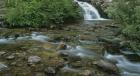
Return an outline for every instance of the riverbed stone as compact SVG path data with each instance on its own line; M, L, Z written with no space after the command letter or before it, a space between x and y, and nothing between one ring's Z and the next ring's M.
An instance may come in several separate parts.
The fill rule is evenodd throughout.
M39 63L41 60L42 59L38 56L30 56L28 59L28 63L30 64Z
M13 60L15 57L13 53L12 55L10 55L7 57L5 58L8 60Z
M107 71L118 72L118 69L116 65L111 62L110 62L106 60L100 60L92 63L94 63L94 64L101 68L105 71Z
M0 51L0 56L4 55L5 54L7 53L4 51Z
M80 75L81 76L94 76L93 72L90 70L85 70L81 72Z
M45 69L45 75L49 76L53 76L57 73L56 72L55 68L51 67L49 67Z
M81 40L85 40L92 41L96 40L96 36L88 35L79 35L79 39Z
M69 64L74 68L78 68L82 67L82 63L83 64L81 61L77 61Z
M57 50L66 50L67 49L67 45L63 42L60 42L60 43L57 48Z

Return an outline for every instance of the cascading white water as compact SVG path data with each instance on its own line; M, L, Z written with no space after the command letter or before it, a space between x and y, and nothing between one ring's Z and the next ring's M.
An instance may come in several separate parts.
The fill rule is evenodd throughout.
M116 66L117 64L117 67L121 69L122 71L121 75L124 76L140 76L140 63L137 63L131 62L128 60L122 55L116 55L106 54L105 57L106 58L112 61L116 61L117 62Z
M83 9L84 13L84 19L87 20L103 20L103 17L102 19L98 11L95 7L90 4L89 3L76 0L73 0L78 3L81 8Z

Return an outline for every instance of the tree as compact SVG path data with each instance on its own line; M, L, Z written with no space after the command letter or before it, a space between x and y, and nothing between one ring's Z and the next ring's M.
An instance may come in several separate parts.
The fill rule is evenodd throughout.
M11 27L22 27L26 26L31 27L41 27L45 25L49 26L51 24L56 24L58 25L64 23L68 18L72 18L70 19L75 20L79 18L80 16L79 12L79 8L76 6L75 5L71 0L58 0L60 1L56 0L11 0L7 0L7 3L6 3L8 10L6 17L6 21L10 24Z

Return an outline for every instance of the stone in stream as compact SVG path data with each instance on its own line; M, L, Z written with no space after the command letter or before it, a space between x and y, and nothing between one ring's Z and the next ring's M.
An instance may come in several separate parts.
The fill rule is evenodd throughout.
M66 50L67 49L67 45L63 42L60 42L60 43L57 48L57 50Z
M80 61L81 59L81 57L79 56L69 55L68 57L68 61L71 62Z
M111 39L107 38L99 38L97 39L101 42L105 42L103 43L104 49L105 50L106 50L111 53L120 53L120 47L121 49L120 42L123 41L119 38L115 38Z
M19 34L15 34L14 37L14 39L16 39L21 36Z
M38 56L30 56L28 59L28 63L30 64L39 63L41 60L42 59Z
M75 68L79 68L82 67L83 63L81 61L78 61L70 63L71 67Z
M79 35L79 39L82 40L95 41L96 40L96 36L88 35Z
M56 44L54 44L50 42L46 42L43 44L43 48L49 50L56 50L56 49L58 45Z
M94 73L90 70L85 70L81 72L80 75L81 76L94 76Z
M5 58L8 60L12 60L16 57L14 56L16 55L12 54L7 57Z
M66 52L59 52L58 55L64 59L66 62L68 59L69 54Z
M128 47L130 45L130 41L122 41L121 40L120 45L121 48Z
M118 69L116 65L106 60L100 60L95 62L94 63L94 64L101 68L105 71L108 71L117 73L118 71Z
M0 56L4 55L5 54L7 53L4 51L0 51Z
M98 38L99 41L108 43L112 44L119 45L122 40L123 39L117 38L113 38L113 39L101 37Z
M50 76L54 76L56 73L56 69L52 67L49 67L45 69L45 75Z

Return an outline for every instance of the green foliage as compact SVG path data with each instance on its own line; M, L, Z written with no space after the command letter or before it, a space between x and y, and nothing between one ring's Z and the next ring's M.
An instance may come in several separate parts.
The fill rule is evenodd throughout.
M113 0L113 1L109 7L108 7L106 11L110 17L114 19L120 23L122 24L122 34L127 37L127 38L131 40L130 45L131 49L136 50L140 49L140 42L139 44L140 40L140 0Z
M139 39L140 41L140 0L113 0L112 4L108 7L106 11L110 17L111 17L122 24L123 32L122 32L124 35L129 37L130 38L135 39Z
M52 24L61 24L68 20L69 19L75 20L79 18L80 17L79 12L79 8L76 7L74 3L70 0L58 0L60 1L56 0L7 0L6 7L7 5L8 11L6 16L6 20L10 25L12 27L26 27L24 26L33 27L40 27Z

